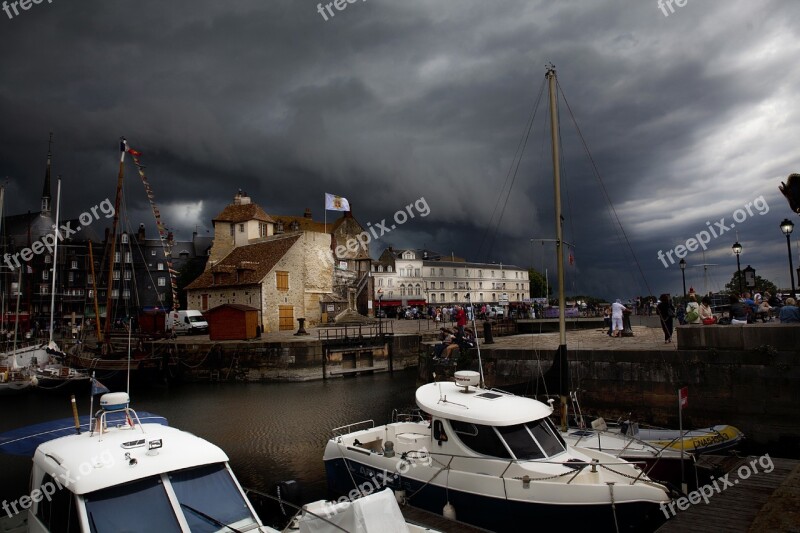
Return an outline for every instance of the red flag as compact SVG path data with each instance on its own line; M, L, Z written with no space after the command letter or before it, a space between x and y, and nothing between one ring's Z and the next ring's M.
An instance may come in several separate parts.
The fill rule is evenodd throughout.
M681 409L688 407L688 387L684 387L679 390L680 406Z
M127 150L125 150L133 156L137 157L142 155L141 152L138 151L131 148L127 148Z

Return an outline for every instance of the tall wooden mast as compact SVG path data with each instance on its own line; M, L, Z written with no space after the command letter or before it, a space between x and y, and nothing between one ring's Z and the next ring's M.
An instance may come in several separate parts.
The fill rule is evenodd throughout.
M117 241L117 230L121 200L124 171L124 164L125 154L127 150L127 142L123 136L120 140L120 159L115 200L115 210L113 219L111 239L111 245L109 248L109 260L107 284L106 311L106 319L104 325L104 335L106 342L109 339L111 326L111 318L113 279L114 264Z
M559 388L561 420L562 430L566 430L567 422L567 390L568 372L566 338L565 307L565 282L564 269L561 195L560 190L560 168L559 133L557 102L557 80L555 66L551 64L547 67L546 77L548 81L550 106L552 159L553 167L556 241L559 315L559 345L556 358Z

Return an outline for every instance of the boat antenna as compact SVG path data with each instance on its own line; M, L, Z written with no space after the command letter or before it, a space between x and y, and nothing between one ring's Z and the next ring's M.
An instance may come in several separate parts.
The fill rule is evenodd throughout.
M485 386L484 375L483 371L481 354L480 349L480 344L478 338L478 332L475 321L475 312L471 297L470 288L468 284L467 288L466 299L467 297L470 312L472 319L473 332L474 334L478 358L478 362L480 377L480 387L484 388Z

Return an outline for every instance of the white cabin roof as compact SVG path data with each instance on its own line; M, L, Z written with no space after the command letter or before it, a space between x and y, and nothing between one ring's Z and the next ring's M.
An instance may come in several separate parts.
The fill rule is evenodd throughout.
M96 433L92 436L87 432L59 438L42 444L37 448L33 459L34 463L49 473L54 474L65 487L77 494L85 494L108 487L151 476L192 467L228 461L228 457L219 447L190 433L171 427L158 424L138 424L132 429L110 428L101 436ZM159 438L163 446L148 454L148 443ZM125 456L127 452L137 463L131 466ZM135 443L133 447L122 447L127 443Z
M541 419L551 415L550 407L536 400L492 390L470 387L470 393L461 392L465 389L452 382L435 382L418 387L416 394L416 402L419 408L435 417L490 426L508 426Z

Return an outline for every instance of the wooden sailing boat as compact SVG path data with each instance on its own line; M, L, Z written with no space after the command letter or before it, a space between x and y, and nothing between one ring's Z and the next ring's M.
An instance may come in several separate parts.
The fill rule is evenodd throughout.
M164 364L170 364L170 359L163 353L149 352L145 350L144 341L149 340L149 336L136 333L130 315L136 310L130 308L127 322L121 321L123 332L114 331L113 325L120 320L114 316L115 293L113 288L115 279L115 263L123 264L123 251L117 251L120 220L120 214L124 176L125 154L131 154L145 187L146 192L155 216L167 262L172 289L173 305L177 304L175 272L171 267L171 251L166 238L166 231L160 219L160 214L153 200L153 195L139 160L140 153L129 147L124 136L120 141L120 156L112 228L109 238L107 253L107 280L105 307L105 319L101 322L101 315L97 300L97 289L94 290L95 299L94 303L96 322L95 338L93 343L90 338L75 346L71 353L71 362L83 368L112 371L152 369L164 370ZM94 277L94 263L92 259L93 281ZM117 296L121 295L122 290L118 289ZM124 276L118 276L121 283Z

